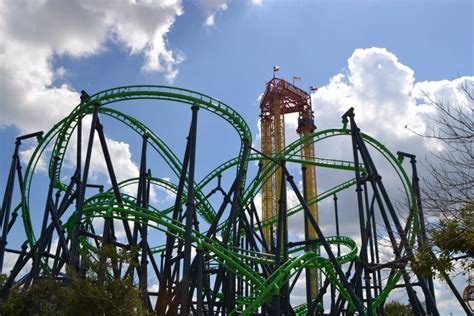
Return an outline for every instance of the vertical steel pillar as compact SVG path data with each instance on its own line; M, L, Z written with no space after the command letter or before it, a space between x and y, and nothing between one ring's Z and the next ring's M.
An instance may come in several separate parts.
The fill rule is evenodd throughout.
M343 272L333 253L329 244L326 240L322 232L315 219L311 216L311 212L308 206L300 192L292 176L291 176L286 168L283 168L286 175L286 179L290 184L297 197L299 202L303 208L309 219L312 226L315 230L321 241L322 245L328 256L330 261L334 267L342 283L349 293L353 301L360 316L366 315L362 303L359 299L355 293L353 288L349 282L346 276Z
M0 227L2 230L0 240L0 274L4 273L3 272L3 266L8 233L11 227L10 222L11 205L12 201L15 179L15 171L17 171L18 180L21 191L23 187L23 180L21 172L21 166L19 158L19 148L21 144L21 141L32 137L36 137L39 141L44 133L42 131L34 133L25 135L17 137L15 143L15 147L13 152L11 164L8 176L1 210L0 211Z
M183 273L182 281L181 304L180 315L188 315L189 311L189 296L188 298L189 288L190 267L191 259L191 233L194 217L195 208L194 195L195 156L196 150L197 124L197 115L199 108L196 104L192 108L192 118L188 142L190 143L189 154L189 165L188 186L188 190L186 206L185 221L184 246Z
M277 270L288 258L288 241L286 207L286 176L284 171L285 165L285 161L281 161L280 166L281 174L278 183L280 184L278 206L278 221L276 235L276 246L274 250L275 256L275 266L274 270ZM279 294L273 296L273 303L274 311L273 315L280 316L283 311L283 315L288 315L289 296L288 289L288 284L286 283Z
M370 274L368 267L368 262L367 249L368 239L366 226L364 212L363 190L362 187L366 180L361 175L359 160L358 148L355 133L353 133L352 124L351 120L351 133L353 152L353 159L355 168L356 188L357 198L359 217L359 221L362 245L360 251L361 262L361 267L363 270L363 274L367 304L367 311L368 315L372 315L372 302ZM360 290L361 296L361 300L363 300L362 287Z
M334 202L335 220L336 232L336 236L340 236L339 220L338 203L338 199L336 194L334 194L333 198ZM336 290L335 286L331 283L331 304L330 315L334 315L336 311L336 298L335 300L336 293L335 295ZM341 254L341 251L340 246L341 245L337 244L337 254L338 258Z
M78 191L76 207L76 217L74 223L74 227L71 239L70 248L70 256L69 265L73 268L79 273L79 255L77 250L80 232L80 229L83 212L83 206L90 163L92 152L94 138L95 132L95 126L97 122L98 118L98 112L99 104L96 104L93 113L89 137L87 148L86 156L84 164L84 170L81 181L78 185ZM77 167L79 171L80 169L81 163ZM81 133L78 133L78 138L80 138ZM78 160L80 159L80 155L78 153ZM78 151L81 151L79 146ZM81 146L81 144L77 145Z
M166 236L166 247L164 257L162 260L163 267L161 271L161 280L157 299L156 310L158 315L164 315L168 312L167 309L170 305L172 292L173 275L171 271L172 265L172 255L176 238L175 238L173 230ZM190 142L189 135L184 155L181 172L179 179L178 187L173 212L172 218L175 222L180 218L182 211L181 203L188 171L190 152Z
M15 177L15 171L17 167L19 160L18 154L21 141L16 140L10 168L5 190L2 206L0 218L0 224L2 228L2 232L0 242L0 274L3 273L3 266L4 260L5 250L7 243L8 227L11 208L12 199L14 187Z
M426 229L420 191L419 182L419 178L417 172L416 160L416 156L414 155L398 151L397 154L404 157L410 158L410 162L412 169L412 188L415 194L416 200L417 214L416 214L420 229L418 236L418 241L420 249L427 245L427 238ZM426 278L430 292L432 296L435 303L436 303L435 297L434 286L432 278ZM432 315L433 311L433 307L431 305L427 305L427 313Z
M136 221L134 225L137 229L141 226L141 257L139 273L139 285L143 307L145 311L148 310L149 301L148 294L148 286L147 281L148 277L147 270L148 231L147 220L143 220L143 223ZM139 198L137 201L142 208L147 209L148 207L148 202L150 186L150 171L146 171L147 165L146 152L147 150L148 136L144 134L142 142L141 161L140 165L139 188Z

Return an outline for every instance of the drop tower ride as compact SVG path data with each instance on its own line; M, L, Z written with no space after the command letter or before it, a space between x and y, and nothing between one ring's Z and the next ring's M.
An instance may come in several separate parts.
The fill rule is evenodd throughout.
M316 128L314 124L314 115L312 109L310 94L283 79L275 77L267 83L265 92L260 102L261 142L262 153L270 157L277 155L285 148L285 114L298 113L298 123L297 132L301 138L313 132ZM264 183L262 189L262 218L263 222L272 218L278 218L278 199L280 195L281 181L281 168L277 166ZM316 175L316 169L314 165L302 164L302 177L304 197L306 201L312 200L317 196ZM318 291L318 274L316 269L306 269L307 297L315 298ZM302 160L314 160L314 145L309 139L301 148ZM305 236L306 241L317 239L317 233L309 223L309 219L305 216L304 222ZM274 226L266 226L263 231L268 244L273 245L276 230ZM318 205L315 203L309 206L313 218L319 223ZM263 168L271 161L263 160ZM308 246L309 250L318 251Z

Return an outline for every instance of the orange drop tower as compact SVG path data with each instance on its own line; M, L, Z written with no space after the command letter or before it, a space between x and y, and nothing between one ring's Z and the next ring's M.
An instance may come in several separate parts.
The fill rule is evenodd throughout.
M298 113L298 125L297 132L301 138L315 131L315 127L310 95L305 91L282 79L274 77L268 83L260 104L261 140L261 147L262 153L268 156L272 156L282 151L285 147L285 133L284 114ZM262 217L263 221L278 217L278 205L277 201L280 194L281 168L277 167L269 178L264 182L262 190ZM314 165L302 165L303 180L305 179L304 193L306 201L310 201L317 196L316 175L316 169ZM316 269L310 269L306 271L312 300L316 297L318 290L318 274ZM314 144L308 141L301 149L301 159L310 160L314 158ZM305 240L313 240L317 238L316 232L305 216ZM264 231L267 243L272 244L273 235L276 230L267 225ZM319 223L318 207L316 203L309 207L313 218ZM270 162L264 159L263 168Z

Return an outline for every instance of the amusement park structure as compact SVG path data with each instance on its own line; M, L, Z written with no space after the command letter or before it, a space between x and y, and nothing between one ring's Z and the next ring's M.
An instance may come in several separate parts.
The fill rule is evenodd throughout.
M315 128L310 94L282 79L274 77L267 85L265 92L261 100L260 106L261 112L260 116L261 130L261 150L263 155L270 156L283 152L285 146L285 125L284 114L298 113L298 125L297 132L302 139L314 132ZM265 223L273 217L278 217L278 199L280 193L282 174L283 170L277 165L271 174L263 184L262 191L262 218ZM303 163L302 167L303 187L303 194L306 201L315 199L317 195L316 174L316 165ZM306 285L308 304L316 297L318 289L317 269L306 269ZM304 160L314 159L314 144L308 139L302 144L300 156ZM315 240L317 235L305 212L304 228L306 240ZM275 240L273 233L275 229L274 225L270 225L264 228L266 241L271 241ZM317 203L308 204L312 218L319 224ZM271 160L263 160L263 167L267 167ZM319 251L313 247L312 251Z
M144 309L159 315L384 315L383 307L390 292L396 288L405 288L414 315L439 315L432 280L413 273L410 268L415 248L423 246L425 231L415 156L401 152L394 154L380 142L359 130L352 107L344 114L339 128L316 131L310 94L286 81L275 77L268 82L260 103L261 149L252 148L252 135L246 122L237 111L219 100L191 90L162 86L125 86L102 91L92 95L82 92L80 102L70 114L45 133L39 132L18 137L15 143L0 215L0 272L7 275L0 292L1 299L6 299L13 289L28 289L46 276L61 284L74 274L100 283L107 279L131 278L139 289ZM169 106L184 105L192 110L182 160L154 130L135 118L114 108L117 103L136 105L143 102ZM224 161L203 178L198 178L198 117L204 110L217 119L223 119L239 137L235 158ZM139 173L134 177L120 181L106 134L108 120L120 123L141 141ZM351 199L352 209L347 211L358 224L358 235L343 236L338 217L341 210L337 197L344 194ZM396 175L406 203L393 204L394 189L383 183L376 161L386 161ZM136 265L112 259L107 269L94 270L90 267L105 264L100 251L106 247L114 251L139 249L134 258ZM351 154L348 160L316 157L315 144L344 139L339 151ZM337 184L321 192L317 191L316 168L345 174ZM96 184L90 168L98 151L102 152L109 181ZM286 145L284 115L297 112L299 139ZM335 224L323 230L319 223L318 204L322 202L333 203ZM27 138L37 138L37 144L25 168L20 160L20 145ZM47 161L48 190L41 190L34 180L43 161ZM299 230L304 231L304 239L290 234L289 217L302 217ZM153 200L150 193L157 188L171 192L174 197L172 202ZM447 277L446 281L467 314L471 313L469 306ZM174 177L158 177L152 167L156 161ZM297 284L304 284L304 300L295 295ZM296 206L288 203L289 191L297 198ZM13 259L11 271L6 271L6 257ZM405 170L404 161L407 157L410 163L410 173ZM261 213L257 197L262 194Z

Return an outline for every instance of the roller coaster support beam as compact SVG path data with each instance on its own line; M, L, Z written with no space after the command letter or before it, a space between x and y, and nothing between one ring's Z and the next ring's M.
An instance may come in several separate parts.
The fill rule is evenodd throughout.
M353 108L351 108L342 116L343 122L347 122L349 117L350 121L351 135L354 153L354 159L358 159L359 154L360 154L365 166L367 173L363 178L363 179L359 177L358 182L365 182L370 181L374 196L377 202L393 248L396 258L396 262L401 257L401 253L404 246L408 247L408 243L405 232L408 227L408 225L405 230L401 230L401 226L390 202L388 195L380 196L379 190L384 189L380 177L377 172L361 136L360 131L355 122L354 117ZM402 266L402 274L406 287L409 298L409 300L416 315L426 315L413 289L408 275ZM398 232L402 240L400 246L398 246L394 235L384 206L383 201L385 201L386 206L391 210L390 214L396 226ZM356 270L356 276L358 276L357 269ZM394 272L393 268L391 274Z
M342 314L343 309L346 302L340 292L336 301L336 305L334 309L335 311L332 315L338 315ZM345 275L348 279L351 274L352 269L355 264L355 261L351 261ZM352 287L355 283L355 279L353 277L350 283Z
M0 212L0 228L2 229L0 243L0 274L4 273L3 272L3 266L4 260L5 250L7 243L7 239L8 233L11 227L10 224L11 206L14 188L15 178L15 172L16 170L19 183L21 189L23 185L23 179L21 171L21 164L19 158L19 148L21 144L21 141L29 138L36 137L39 141L44 133L41 131L35 133L25 135L17 137L15 143L15 147L13 152L12 159L3 200L2 205Z
M261 242L263 250L266 252L264 253L269 253L270 251L269 245L267 240L265 238L265 234L263 229L261 223L254 201L251 201L249 210L255 219L257 223L258 231L260 235L256 234L257 239Z
M306 268L305 271L306 293L306 302L307 306L311 306L312 298L313 298L312 291L312 282L310 272L310 268ZM308 202L308 198L307 175L307 168L306 164L302 164L301 171L302 172L303 196L305 201ZM304 227L305 239L309 239L309 226L308 228L309 223L305 214L304 219ZM310 251L308 244L305 248L305 251ZM307 314L311 315L310 313Z
M338 199L336 194L334 194L333 198L334 202L335 220L336 232L336 236L340 236L339 220ZM330 314L334 315L336 310L336 302L335 298L336 294L336 290L335 286L331 284L331 309ZM342 254L341 253L340 245L338 243L337 248L337 255L338 257Z
M359 217L359 221L361 237L361 243L360 256L362 263L356 263L356 271L363 270L363 274L367 304L367 311L368 315L372 315L372 303L371 282L370 273L368 267L367 244L368 246L367 226L365 222L363 192L363 182L365 182L361 175L359 160L358 148L356 140L356 135L351 129L351 134L353 151L353 158L355 170L357 200ZM362 284L358 284L359 295L362 301L363 299L362 288ZM351 122L351 127L352 129L352 120Z
M141 257L139 273L139 287L140 289L142 302L144 310L150 310L151 304L149 301L148 292L148 286L147 281L148 277L147 270L148 231L147 221L144 221L142 226L139 221L135 221L134 228L134 233L137 232L140 226L141 240ZM147 173L147 166L146 153L148 140L148 136L144 134L142 142L141 160L140 167L139 185L137 203L140 203L144 210L148 208L150 184L149 169ZM135 237L134 243L136 243L136 234L133 235L134 239Z
M378 173L374 163L368 151L359 129L354 119L354 109L350 108L342 117L344 122L349 118L352 137L353 137L354 146L359 152L367 172L367 180L370 181L373 191L378 203L380 210L382 216L393 246L396 257L396 259L399 259L401 255L401 249L405 248L407 254L410 258L414 257L413 251L410 246L405 233L401 225L394 208L390 200L387 192L381 180L381 177ZM434 308L433 315L438 316L439 312L437 311L435 302L430 292L427 284L423 278L417 275L418 280L426 298L427 304L432 305ZM384 201L392 220L395 225L397 232L401 240L402 247L400 249L398 246L393 235L383 203ZM404 280L408 287L411 287L409 280Z
M14 283L15 279L27 263L37 251L41 253L44 251L39 250L40 240L36 241L28 252L26 251L27 243L23 244L22 249L23 249L22 254L18 258L15 264L3 286L0 292L0 298L5 299L8 295L9 290ZM57 212L60 218L67 208L76 200L77 196L77 191L71 195L70 193L75 182L76 181L72 179L67 189L59 208ZM52 222L47 227L45 236L51 236L54 227ZM59 263L57 268L53 270L53 274L58 272L62 268ZM56 256L54 259L56 262L59 258Z
M59 241L58 248L62 248L62 253L64 260L68 261L69 257L69 252L67 246L67 241L63 231L61 227L60 217L54 205L53 201L54 179L53 175L50 180L44 214L40 238L38 239L39 245L39 249L34 256L33 265L30 276L29 280L36 278L38 276L41 258L43 251L47 246L51 244L52 240L52 234L47 234L47 228L49 216L50 217L58 235ZM57 157L53 157L53 174L55 174L57 170L59 158Z
M399 151L396 154L400 157L405 157L410 159L410 163L412 168L412 187L415 194L418 213L418 222L420 227L420 231L418 235L418 245L420 249L427 245L427 238L425 222L424 215L421 198L419 183L419 179L417 171L416 161L416 157L415 155ZM426 278L426 281L428 284L429 289L435 303L436 305L434 286L432 278ZM433 311L433 306L427 304L427 313L432 315Z
M285 167L283 169L286 174L287 180L290 184L304 210L307 215L311 225L316 232L328 256L330 261L334 267L342 283L347 290L352 299L357 310L360 316L366 315L362 303L355 293L353 288L349 282L346 276L342 270L333 253L329 244L326 240L319 226L316 221L313 217L309 208L297 186L293 178Z
M225 231L223 234L223 240L222 240L224 247L228 247L229 239L231 239L231 246L236 244L238 235L236 230L236 219L241 217L243 209L241 203L241 199L242 189L241 185L243 177L245 173L245 163L244 159L239 163L237 175L230 190L224 198L224 201L219 210L215 219L211 225L207 235L209 237L214 235L219 221L227 204L232 201L231 207ZM223 267L219 267L217 274L216 279L210 301L208 302L209 310L212 316L218 292L223 282L224 284L224 289L225 295L223 308L227 309L229 312L235 309L235 275L230 271L226 271ZM243 139L243 157L247 157L250 150L249 139ZM232 200L230 198L232 195Z
M236 178L236 184L228 220L225 232L223 236L223 243L224 247L228 247L230 242L231 246L238 246L239 231L237 223L241 213L243 210L240 206L243 187L242 188L243 179L245 172L245 160L249 153L250 149L250 139L243 139L243 147L242 156L243 158L239 165L238 172ZM224 301L226 312L228 313L235 309L236 304L235 297L235 274L229 270L228 271L222 270L222 274L226 275L224 282L224 293L225 291Z
M98 117L95 123L96 124L91 126L91 128L95 128L97 132L109 176L114 194L116 200L119 205L123 205L122 197L119 188L118 183L111 159L110 153L108 149L106 138L103 130L103 126L100 121ZM117 238L115 236L114 222L113 218L107 216L104 221L104 227L103 231L104 237L104 245L108 245ZM127 220L123 219L122 222L127 239L130 245L134 245L132 233L129 224ZM114 276L116 279L120 278L121 273L121 269L118 264L116 260L112 257L112 265ZM136 268L139 270L139 267Z
M231 201L231 197L234 192L239 185L236 178L230 189L224 197L223 201L217 213L215 218L210 227L205 237L211 238L215 238L215 236L218 224L225 210ZM213 292L210 296L208 300L208 310L211 315L213 314L213 310L215 301L217 297L216 296L223 278L222 272L220 269L216 277L215 286Z
M194 188L195 162L196 147L197 127L197 116L199 107L195 105L192 108L192 119L188 138L189 148L189 164L188 185L185 219L184 248L183 273L182 281L181 304L180 315L189 315L189 282L190 276L191 254L191 232L195 215ZM197 277L202 279L202 275Z
M156 310L158 315L165 315L168 313L174 313L166 308L171 308L170 304L172 297L172 285L173 285L171 269L173 264L172 257L173 250L175 246L175 241L176 239L174 230L168 229L170 231L167 235L166 240L166 247L164 257L162 260L161 280L157 299ZM190 147L189 134L183 159L181 173L180 175L172 217L173 221L178 221L181 216L182 210L181 203L188 171ZM176 265L180 264L177 261Z
M463 298L458 291L446 272L442 271L440 273L452 291L458 301L466 313L467 316L472 316L473 314L470 308L463 299ZM430 250L430 254L433 260L438 260L436 256L433 252L434 251Z
M377 236L375 224L375 216L374 205L376 200L374 195L372 198L370 203L369 201L368 190L367 186L367 182L364 182L363 186L367 220L366 230L367 230L369 244L370 254L370 259L372 263L379 264L379 258L377 240ZM373 271L372 274L374 294L374 297L377 297L382 289L381 278L381 272L379 268L377 271ZM384 314L383 306L380 306L377 310L377 314L383 316Z
M310 306L307 311L307 315L318 315L323 311L319 310L319 306L322 306L322 302L324 294L325 294L330 283L328 278L327 277L324 283L324 284L320 289L317 296L316 297L313 302L309 305L307 306ZM334 313L330 313L330 315L335 315ZM333 308L333 305L331 305L331 308Z
M277 270L282 264L288 260L288 238L287 213L286 174L281 171L280 191L279 189L280 194L278 202L279 209L278 210L278 220L276 236L275 261L275 270ZM279 316L280 315L289 315L289 293L288 282L283 287L282 291L273 297L273 303L274 311L273 315ZM284 159L280 164L281 170L286 167Z
M421 241L421 246L426 245L427 241L427 237L426 228L423 209L420 190L419 183L419 178L417 172L416 159L415 155L399 151L396 154L402 157L406 157L410 159L410 163L412 167L412 184L414 192L416 197L418 210L420 229L420 235L419 242ZM458 301L463 308L467 315L471 315L473 313L471 311L464 301L462 297L447 274L441 271L443 278L447 283L450 288ZM434 287L432 278L428 278L427 281L429 285L430 290L434 300L435 296ZM430 255L434 260L438 260L436 256L430 249ZM431 310L432 306L428 306L428 313L432 312Z
M381 268L386 267L392 267L389 276L390 279L396 272L397 267L401 266L401 271L403 279L405 284L400 286L405 288L408 294L409 302L413 309L415 315L420 315L425 316L426 314L413 288L413 285L408 274L405 269L405 264L406 266L407 261L399 258L394 261L381 265L375 270L380 271ZM410 224L410 220L407 220L404 232L407 232ZM401 241L397 249L401 249L403 246L403 241Z
M103 126L100 121L98 117L97 118L95 128L99 137L100 142L107 168L109 176L115 197L115 198L119 205L123 205L122 197L119 188L118 183L107 144L106 138L103 130ZM133 238L129 223L125 218L122 222L127 239L129 244L133 244ZM114 239L115 237L113 231L113 220L112 222L111 232Z
M92 149L95 132L95 126L98 119L98 111L99 105L97 104L94 109L91 125L88 144L84 166L84 170L80 184L78 186L78 193L76 207L76 215L73 232L70 245L70 256L69 265L77 271L79 271L79 256L77 248L79 239L80 229L81 222L83 213L83 206L90 162L92 153ZM78 169L82 162L80 160L79 162ZM79 152L81 147L79 147L78 147ZM80 146L83 144L78 144Z

